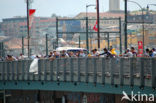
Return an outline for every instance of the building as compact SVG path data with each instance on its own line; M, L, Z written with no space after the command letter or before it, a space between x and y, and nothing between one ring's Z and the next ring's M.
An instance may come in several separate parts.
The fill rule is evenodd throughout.
M140 24L144 21L145 24L156 24L156 14L148 13L144 13L142 16L142 13L129 13L128 16L127 20L128 18L128 22L133 22L135 25L136 23Z
M34 17L34 19L32 25L30 29L30 48L33 54L39 53L45 51L45 35L46 33L50 35L52 38L56 37L56 18L44 17ZM14 51L18 54L22 52L18 50L20 52L18 52L15 50L19 49L21 50L21 46L18 46L23 44L22 43L22 42L18 40L22 40L21 37L23 36L25 38L26 44L25 43L24 47L27 48L27 18L25 17L15 17L13 18L7 18L2 20L1 26L1 30L4 35L5 33L5 36L9 36L17 39L11 40L14 45L15 46L11 46L11 43L7 44L8 46L7 51L10 51L10 48L12 52ZM49 42L51 42L51 39L49 39ZM9 39L8 42L10 42ZM12 48L15 47L14 49ZM16 43L17 41L18 43ZM19 44L17 45L15 44ZM41 42L38 42L39 41Z
M2 24L0 21L0 36L3 36L4 35L4 31L3 33L1 29L1 24Z
M27 34L27 18L25 17L16 17L14 18L10 18L4 19L2 20L1 29L5 34L7 36L14 36L19 37L28 35ZM41 34L49 28L51 28L55 27L56 23L55 24L56 20L55 18L41 17L34 17L34 20L32 26L30 30L30 34L33 36Z
M115 26L119 26L119 19L116 18L121 18L123 21L124 17L124 14L122 13L116 13L106 12L102 12L104 13L100 13L100 26L102 29L101 30L105 29L106 27ZM93 28L94 24L95 26L97 14L92 12L91 12L89 13L88 14L88 19L89 19L88 23L89 27ZM81 19L86 17L86 13L84 12L80 13L74 17L77 19ZM82 28L85 28L86 25L85 20L82 20L81 23ZM109 19L111 20L108 20Z
M106 47L108 46L107 42L107 40L108 42L107 37L105 37L107 33L103 33L106 32L107 32L110 34L110 39L112 36L115 40L115 37L119 37L119 23L120 25L119 20L120 17L123 22L124 18L124 14L122 13L105 12L103 12L101 13L100 14L100 33L101 31L100 36L101 37L100 44L101 46L100 47L101 49ZM88 15L88 19L89 35L89 42L93 42L88 44L91 49L96 48L97 48L97 33L93 30L93 28L96 23L97 14L92 12L89 12ZM85 21L86 14L87 13L83 12L75 16L76 19L85 19L83 20L81 20L81 25L82 31L86 32L86 21ZM84 39L81 41L85 43L80 46L84 47L86 46L85 42L86 38L85 33L80 37ZM95 32L96 33L89 33L91 32ZM113 32L115 33L110 33L108 32ZM92 34L92 38L91 36ZM118 46L119 48L119 45Z

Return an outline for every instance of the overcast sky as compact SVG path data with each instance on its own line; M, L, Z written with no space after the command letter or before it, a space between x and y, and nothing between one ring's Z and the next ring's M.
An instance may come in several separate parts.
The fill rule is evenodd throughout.
M49 17L54 13L58 15L65 16L74 16L81 12L85 12L86 10L86 4L95 4L96 2L96 0L33 0L32 8L33 8L37 10L35 14L36 16L40 16ZM26 5L25 0L0 0L0 21L4 18L8 18L16 16L26 16ZM99 0L100 2L100 12L108 11L109 5L109 0ZM148 3L149 4L156 4L156 0L132 0L138 2L142 7L146 7ZM138 10L139 8L137 5L129 2L128 5L128 10ZM123 11L124 5L124 4L123 0L120 0L120 6ZM91 7L87 10L90 12L94 12L97 11L93 8L95 7ZM156 6L150 6L150 9L155 10L156 10Z

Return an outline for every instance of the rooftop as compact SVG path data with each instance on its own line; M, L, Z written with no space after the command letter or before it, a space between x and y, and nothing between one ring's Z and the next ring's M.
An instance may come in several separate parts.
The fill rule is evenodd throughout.
M100 13L100 18L105 18L103 17L108 18L118 18L119 17L124 18L124 13L118 13L106 12L102 12L104 13ZM79 14L75 16L75 18L79 18L86 17L86 12L83 12L79 13ZM89 12L87 13L88 17L95 17L96 19L97 13L95 12Z

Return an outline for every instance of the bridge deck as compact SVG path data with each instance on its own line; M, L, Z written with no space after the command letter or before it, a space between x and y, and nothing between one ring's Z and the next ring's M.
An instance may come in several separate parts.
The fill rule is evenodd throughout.
M38 61L38 72L37 74L31 73L29 71L30 65L32 61L30 60L15 61L9 62L0 62L0 81L47 81L66 82L76 82L93 83L108 84L115 85L115 84L123 86L123 85L136 86L144 87L145 86L155 88L156 86L156 59L154 58L115 58L111 59L103 58L67 58L63 59L56 59L52 61L46 59L42 59Z

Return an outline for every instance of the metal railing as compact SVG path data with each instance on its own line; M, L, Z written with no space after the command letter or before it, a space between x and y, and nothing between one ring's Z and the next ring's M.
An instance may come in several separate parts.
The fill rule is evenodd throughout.
M0 64L0 81L42 81L73 82L83 82L90 83L88 82L95 83L108 84L125 86L124 85L134 86L134 85L142 87L146 86L155 88L156 86L156 58L59 58L61 59L56 59L52 61L51 61L47 59L40 59L38 62L38 72L37 74L31 73L29 71L30 65L32 61L33 60L12 61L11 62L5 61L1 61Z

